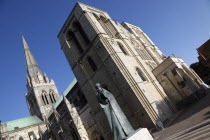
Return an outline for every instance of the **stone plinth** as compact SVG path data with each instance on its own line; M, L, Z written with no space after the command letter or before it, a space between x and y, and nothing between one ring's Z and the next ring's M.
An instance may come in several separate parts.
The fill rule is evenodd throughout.
M137 130L132 134L125 139L127 140L154 140L152 136L148 130L147 128L141 128Z

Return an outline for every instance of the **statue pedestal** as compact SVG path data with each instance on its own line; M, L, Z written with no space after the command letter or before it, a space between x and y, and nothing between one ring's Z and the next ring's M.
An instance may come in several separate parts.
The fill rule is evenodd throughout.
M127 140L154 140L152 136L148 130L147 128L141 128L137 130L132 134L125 139Z

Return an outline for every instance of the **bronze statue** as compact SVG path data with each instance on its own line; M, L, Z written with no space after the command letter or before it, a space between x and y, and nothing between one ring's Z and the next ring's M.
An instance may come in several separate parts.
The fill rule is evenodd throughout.
M109 123L109 125L114 135L114 140L122 140L124 139L133 132L134 132L134 130L127 119L117 102L114 97L110 92L103 88L102 87L98 82L95 87L96 87L97 93L97 98L99 102L99 103L106 115L107 119Z

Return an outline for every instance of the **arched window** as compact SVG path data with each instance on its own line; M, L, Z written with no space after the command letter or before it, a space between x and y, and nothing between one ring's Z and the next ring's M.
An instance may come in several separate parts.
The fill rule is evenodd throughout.
M95 71L97 70L97 67L95 63L91 57L87 57L88 62L94 72Z
M51 103L54 103L54 101L52 97L52 96L51 92L49 95L50 97Z
M44 90L42 92L42 98L43 102L45 105L48 104L48 101L46 97L47 92Z
M42 99L44 104L46 105L45 98L44 100L44 95L42 95Z
M80 53L83 53L84 50L83 49L75 34L74 32L70 31L68 31L66 37L67 41L73 41L77 48Z
M56 102L56 100L54 95L54 91L52 90L50 90L50 93L49 91L51 100L53 103Z
M56 101L54 94L52 94L52 97L54 101L55 103Z
M141 70L138 68L136 68L137 73L142 80L142 81L146 81L146 79L143 74Z
M126 55L128 55L127 51L125 49L122 44L118 42L119 43L117 43L122 52Z
M49 103L46 93L44 96L46 101L46 104L50 104Z

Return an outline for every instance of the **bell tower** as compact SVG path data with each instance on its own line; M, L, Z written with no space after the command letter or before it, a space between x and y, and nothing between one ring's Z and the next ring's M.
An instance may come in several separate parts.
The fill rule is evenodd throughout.
M25 95L30 114L31 116L35 115L39 117L40 119L44 120L46 117L49 111L52 107L59 97L59 94L55 84L53 80L49 80L49 79L45 73L43 74L40 69L29 48L24 37L25 36L22 36L23 46L24 46L24 50L26 65L27 75L26 80L26 84L28 91Z

